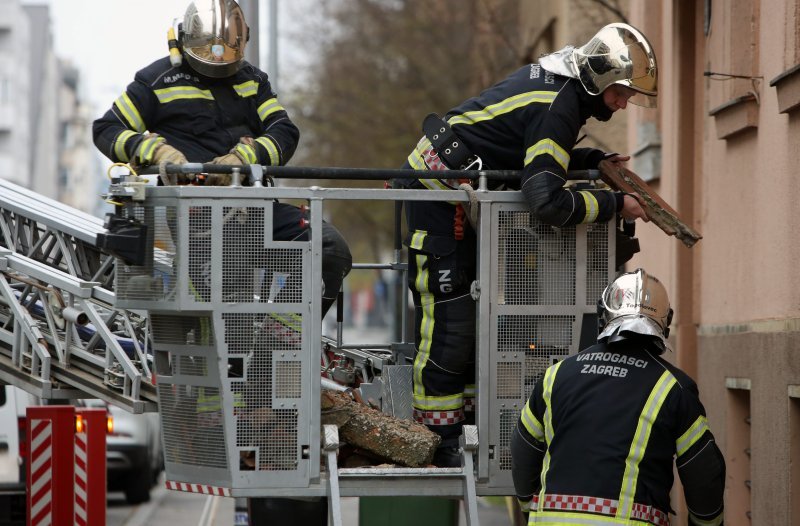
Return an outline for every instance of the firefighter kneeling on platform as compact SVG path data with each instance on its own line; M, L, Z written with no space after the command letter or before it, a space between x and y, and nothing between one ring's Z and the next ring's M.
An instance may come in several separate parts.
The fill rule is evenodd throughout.
M691 525L722 525L725 461L714 441L696 385L690 377L660 356L666 349L672 313L664 285L641 269L620 276L606 288L597 307L601 328L597 344L548 368L541 380L535 386L511 438L512 473L515 490L523 511L529 512L529 524L591 524L640 524L669 525L670 493L673 483L673 457L682 483Z

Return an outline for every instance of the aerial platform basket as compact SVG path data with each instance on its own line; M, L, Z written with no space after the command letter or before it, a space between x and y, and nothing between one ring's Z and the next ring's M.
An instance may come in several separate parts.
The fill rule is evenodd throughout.
M144 200L125 202L120 213L147 225L147 255L144 265L128 265L118 260L115 287L118 307L149 312L168 479L178 490L195 487L233 496L307 496L331 494L334 490L344 496L383 495L463 495L463 477L453 482L447 471L382 468L374 471L334 469L336 439L327 440L320 428L320 354L321 238L312 234L321 230L323 206L327 200L467 200L460 191L290 188L148 187ZM554 228L533 220L518 192L482 191L478 193L481 215L478 227L478 278L472 289L477 308L476 421L477 443L474 452L474 492L480 495L512 495L510 444L512 430L533 386L549 365L575 352L596 334L596 302L605 286L615 277L615 229L613 223ZM272 240L272 198L300 198L309 204L310 240L283 242ZM432 484L414 482L422 478Z

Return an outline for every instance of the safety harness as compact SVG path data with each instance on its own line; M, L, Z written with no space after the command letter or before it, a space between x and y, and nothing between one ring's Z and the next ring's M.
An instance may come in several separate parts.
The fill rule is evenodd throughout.
M480 170L484 168L481 158L470 152L468 148L454 132L448 123L435 113L431 113L423 120L423 128L424 136L418 144L417 149L427 168L432 171L463 170L475 169ZM463 178L445 178L441 179L424 179L419 181L425 186L432 189L458 189L465 184L471 187L473 181ZM464 237L464 223L466 215L464 207L460 202L454 204L455 208L454 221L454 238L461 241Z

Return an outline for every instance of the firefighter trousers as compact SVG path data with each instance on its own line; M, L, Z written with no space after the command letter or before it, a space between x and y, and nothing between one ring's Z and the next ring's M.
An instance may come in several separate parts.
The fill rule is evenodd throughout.
M409 284L415 307L415 336L416 352L413 369L413 399L414 417L442 437L442 446L457 446L463 424L474 420L474 402L476 326L476 303L469 292L475 277L475 244L473 239L456 242L452 239L444 243L411 243L418 248L409 247ZM451 252L448 247L455 245Z

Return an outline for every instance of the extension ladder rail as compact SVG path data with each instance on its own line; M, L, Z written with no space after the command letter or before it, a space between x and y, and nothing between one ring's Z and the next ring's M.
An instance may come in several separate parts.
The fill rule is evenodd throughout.
M105 231L102 220L7 181L0 182L0 379L44 398L99 398L137 413L157 410L156 397L147 358L146 318L140 313L114 308L115 296L113 289L114 258L102 254L95 246L97 235Z

